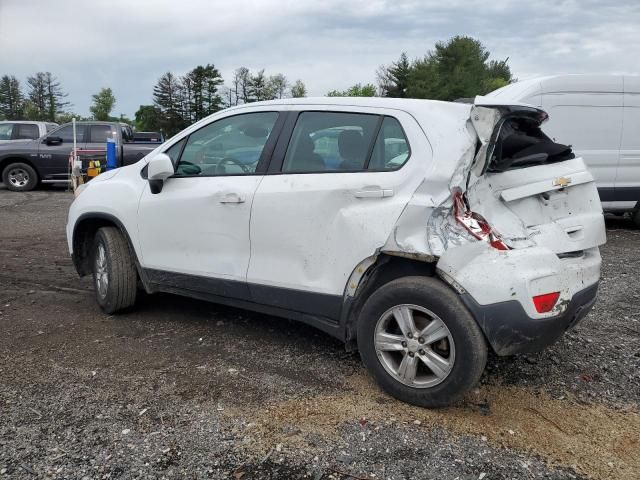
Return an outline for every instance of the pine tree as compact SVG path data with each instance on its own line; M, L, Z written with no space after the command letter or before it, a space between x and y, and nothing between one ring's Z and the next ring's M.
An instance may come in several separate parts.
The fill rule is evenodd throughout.
M14 76L4 75L0 80L0 119L13 120L19 120L23 118L24 112L24 97L21 91L18 79Z
M380 66L377 72L378 82L381 92L381 96L403 98L407 98L407 89L409 80L409 76L411 72L411 65L405 52L403 52L398 61L394 62L388 66Z
M38 118L29 118L35 120L55 121L56 115L62 112L64 108L71 104L64 100L67 96L63 91L59 81L49 72L38 72L34 75L27 78L29 89L28 97L32 107L29 111L34 112L29 116L34 116Z
M187 124L182 115L183 95L181 84L176 76L170 72L166 72L159 79L153 90L153 102L162 114L162 126L167 135L171 136L183 129Z

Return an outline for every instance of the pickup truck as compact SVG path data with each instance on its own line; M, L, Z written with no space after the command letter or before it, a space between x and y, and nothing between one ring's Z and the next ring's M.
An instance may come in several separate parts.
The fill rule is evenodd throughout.
M33 121L19 121L0 121L0 144L36 139L45 135L45 134L58 126L57 123Z
M69 156L73 147L73 123L67 123L35 140L0 145L0 170L3 182L10 191L29 191L41 184L67 182L69 178ZM116 152L117 167L134 164L158 145L147 142L133 142L133 129L125 123L88 121L89 122L76 122L76 140L78 149L95 150L106 149L107 139L115 139L117 147Z

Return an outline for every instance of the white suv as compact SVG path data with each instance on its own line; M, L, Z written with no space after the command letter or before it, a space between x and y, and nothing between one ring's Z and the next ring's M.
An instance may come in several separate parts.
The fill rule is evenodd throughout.
M401 400L424 406L443 406L455 400L477 382L485 366L488 347L501 355L537 351L552 343L585 316L595 302L601 263L598 247L606 241L602 211L593 179L580 158L575 158L569 147L550 141L538 128L547 116L542 110L526 105L500 105L479 97L473 105L420 100L372 98L304 98L249 104L220 111L181 132L134 165L107 172L82 187L70 209L67 230L69 248L79 275L93 274L98 303L107 314L133 307L139 287L150 293L164 291L224 303L306 322L358 349L367 368L384 389Z

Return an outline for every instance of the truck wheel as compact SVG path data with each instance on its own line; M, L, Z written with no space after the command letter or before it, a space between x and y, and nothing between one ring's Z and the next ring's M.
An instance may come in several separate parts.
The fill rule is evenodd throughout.
M97 301L103 311L109 314L115 313L134 305L137 291L137 276L136 267L126 240L120 231L114 227L103 227L98 230L94 240L93 257L93 276Z
M425 407L444 407L457 400L478 381L485 367L487 358L487 344L479 327L456 293L437 279L428 277L405 277L386 284L374 292L364 305L359 315L357 327L357 341L362 360L372 376L384 390L401 401Z
M25 163L11 163L3 170L2 177L3 182L8 189L14 191L29 191L34 189L38 183L38 176L35 170L29 165Z

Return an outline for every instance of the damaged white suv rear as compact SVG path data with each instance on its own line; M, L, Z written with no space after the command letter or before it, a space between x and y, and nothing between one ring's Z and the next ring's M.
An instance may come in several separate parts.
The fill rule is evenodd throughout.
M70 209L67 230L69 247L79 275L93 275L98 304L110 314L133 306L138 290L175 293L306 322L358 349L369 372L388 393L407 402L430 407L450 404L476 383L484 370L489 347L499 355L538 351L554 342L584 317L595 303L601 260L598 247L606 241L602 212L593 177L569 147L549 140L538 127L548 117L542 110L526 105L499 105L479 97L473 105L419 100L368 98L291 99L239 106L219 112L186 129L134 165L104 173L82 188Z

